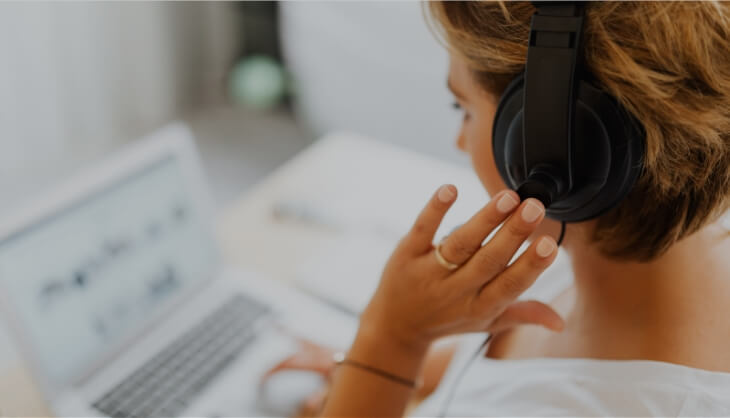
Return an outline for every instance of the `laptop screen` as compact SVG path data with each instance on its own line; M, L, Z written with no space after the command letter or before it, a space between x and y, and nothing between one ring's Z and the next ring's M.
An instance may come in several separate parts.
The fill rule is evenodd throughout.
M125 178L10 236L0 243L0 280L25 332L36 351L44 371L53 382L60 383L74 376L122 341L149 323L148 318L161 310L162 306L197 283L207 280L215 269L215 249L211 242L209 226L199 213L180 163L176 158L169 156L136 171Z

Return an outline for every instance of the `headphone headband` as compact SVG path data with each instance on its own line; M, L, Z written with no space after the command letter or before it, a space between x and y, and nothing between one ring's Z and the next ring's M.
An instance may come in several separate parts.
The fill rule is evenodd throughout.
M547 205L569 192L573 187L572 169L573 123L576 90L579 80L579 55L581 48L581 35L583 24L583 5L575 3L536 3L537 12L532 16L525 73L523 131L524 151L524 179L546 178L551 179L545 200Z

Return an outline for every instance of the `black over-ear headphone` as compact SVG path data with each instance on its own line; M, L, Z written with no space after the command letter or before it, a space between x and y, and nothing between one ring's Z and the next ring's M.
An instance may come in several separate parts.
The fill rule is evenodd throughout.
M533 2L537 10L531 19L526 69L510 83L500 99L493 127L493 154L501 176L510 188L516 189L521 198L535 197L545 204L547 216L559 221L574 222L595 218L616 205L632 188L642 169L645 143L643 128L613 97L593 85L582 64L581 41L584 16L584 4L574 2Z
M581 64L581 41L584 5L577 2L533 2L538 11L532 17L525 71L510 83L500 99L493 127L493 153L500 175L507 184L517 190L522 200L532 196L545 204L547 216L563 222L562 240L565 222L575 222L594 218L615 206L632 188L642 169L645 149L644 131L638 122L609 95L593 85ZM446 416L448 407L465 372L491 340L490 334L457 375L442 407L441 416Z

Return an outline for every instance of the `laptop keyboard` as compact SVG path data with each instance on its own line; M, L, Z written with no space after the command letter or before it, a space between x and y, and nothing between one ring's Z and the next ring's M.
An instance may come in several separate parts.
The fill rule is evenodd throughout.
M199 393L255 339L255 321L269 312L267 307L243 295L236 295L156 355L94 403L93 407L104 414L113 417L146 417L155 416L174 417L184 410L195 396Z

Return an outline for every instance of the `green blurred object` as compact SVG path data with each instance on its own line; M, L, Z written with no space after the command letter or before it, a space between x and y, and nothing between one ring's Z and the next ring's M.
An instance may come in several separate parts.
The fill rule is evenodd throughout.
M233 69L230 76L229 85L231 96L235 103L264 110L273 108L283 100L287 92L287 78L286 73L282 65L274 59L263 55L251 55L238 62Z

